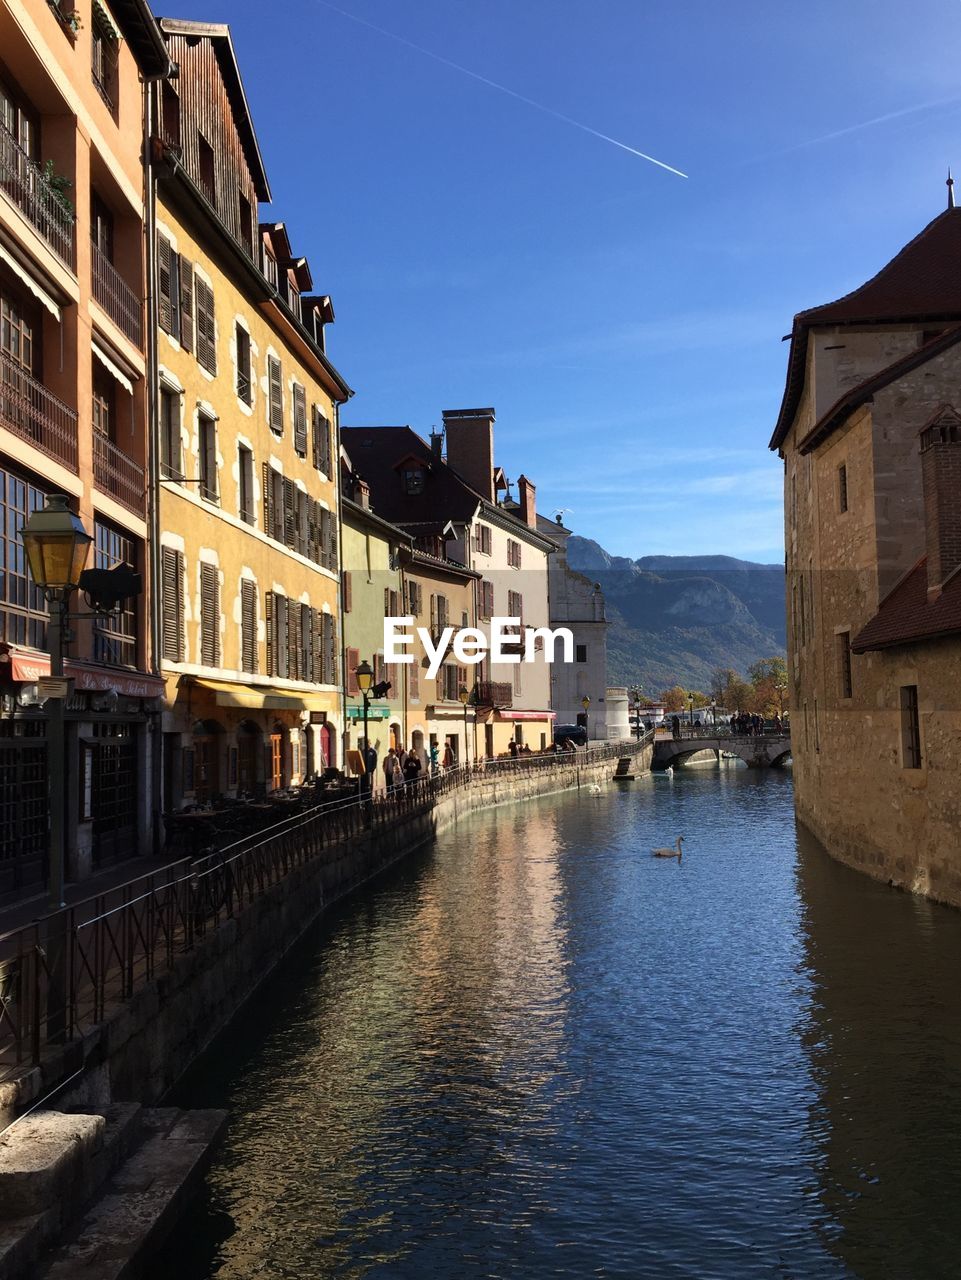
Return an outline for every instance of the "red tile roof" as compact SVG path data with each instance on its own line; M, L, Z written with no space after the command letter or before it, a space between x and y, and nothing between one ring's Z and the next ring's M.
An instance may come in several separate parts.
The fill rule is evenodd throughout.
M778 448L790 430L803 389L808 331L812 326L825 325L961 320L961 207L945 209L871 279L857 289L832 302L800 312L795 316L784 396L770 445L772 449Z
M914 568L898 583L881 603L877 613L852 641L852 650L859 653L934 639L961 633L961 571L948 579L938 599L927 602L927 558L922 558Z

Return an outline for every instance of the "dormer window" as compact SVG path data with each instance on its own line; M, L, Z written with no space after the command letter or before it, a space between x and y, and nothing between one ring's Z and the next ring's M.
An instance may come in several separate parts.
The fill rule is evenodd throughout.
M405 492L410 495L416 495L423 493L425 477L423 468L411 466L403 468L402 476Z
M278 288L278 271L276 259L270 249L265 245L263 251L263 272L266 279L274 288Z
M299 321L301 318L301 296L299 291L292 283L288 283L288 303L291 311Z

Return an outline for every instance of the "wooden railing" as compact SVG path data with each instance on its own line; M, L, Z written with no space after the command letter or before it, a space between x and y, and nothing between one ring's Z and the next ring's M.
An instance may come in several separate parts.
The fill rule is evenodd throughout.
M96 242L91 244L92 254L92 292L97 302L131 342L140 347L142 343L142 304L136 293L130 288Z
M62 402L4 352L0 352L0 423L50 457L62 463L75 472L78 468L78 414Z

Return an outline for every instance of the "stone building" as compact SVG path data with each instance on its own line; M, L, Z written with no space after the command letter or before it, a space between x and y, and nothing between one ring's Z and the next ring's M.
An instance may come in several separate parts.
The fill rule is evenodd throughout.
M157 276L160 403L158 453L161 523L159 572L163 609L162 656L167 691L163 725L165 810L221 795L256 794L298 782L336 761L342 728L337 412L350 391L327 357L323 326L333 317L329 298L313 295L309 263L294 253L283 222L259 223L258 204L270 200L270 190L227 26L165 20L160 23L180 75L158 94Z
M552 691L551 702L559 724L586 724L590 739L600 741L628 736L618 716L616 725L607 721L607 627L604 596L600 584L570 567L567 561L567 542L571 534L559 516L552 521L538 515L538 531L555 545L548 559L550 624L552 628L565 627L572 632L574 643L574 663L555 663L551 672ZM582 704L585 697L591 700L586 713Z
M124 563L147 580L148 511L146 498L147 428L144 229L145 201L141 154L144 84L169 74L170 60L156 24L143 0L85 4L82 11L42 0L0 0L0 552L0 887L0 897L36 892L45 876L48 832L47 719L39 703L37 679L49 674L46 601L29 578L19 531L50 494L65 494L93 540L86 566L105 570ZM152 850L153 733L162 683L153 673L147 590L104 615L74 621L66 653L66 673L74 682L66 707L66 877L78 880L116 859ZM79 592L71 598L72 611L90 612Z
M798 314L794 321L783 404L771 443L784 460L788 614L788 659L797 814L833 854L875 876L961 906L961 492L961 211L950 205L868 282L839 300Z

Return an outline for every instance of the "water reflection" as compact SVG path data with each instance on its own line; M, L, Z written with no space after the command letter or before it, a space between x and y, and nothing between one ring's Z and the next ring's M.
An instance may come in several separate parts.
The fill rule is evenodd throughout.
M231 1106L230 1134L209 1178L209 1198L157 1265L180 1280L349 1277L648 1277L912 1280L955 1275L961 1236L950 1215L959 1163L959 917L874 884L833 863L803 836L796 848L789 776L723 768L638 783L629 791L559 798L481 816L341 909L306 945L182 1092L183 1104ZM686 835L684 865L652 859L649 849Z

